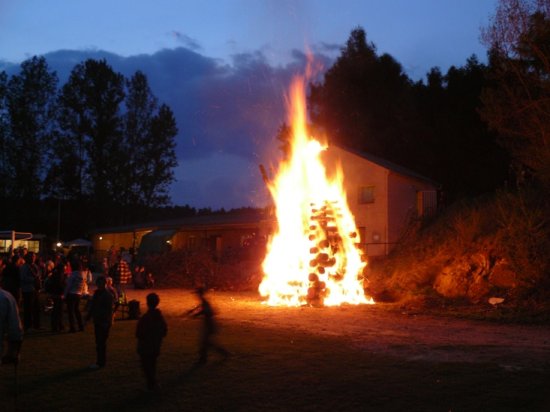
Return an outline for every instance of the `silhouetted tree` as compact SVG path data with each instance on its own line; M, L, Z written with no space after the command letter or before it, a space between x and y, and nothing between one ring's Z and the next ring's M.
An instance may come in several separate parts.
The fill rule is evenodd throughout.
M121 113L121 105L124 99L124 77L116 72L103 60L98 61L90 59L79 64L73 69L67 82L62 89L59 102L60 110L61 139L68 154L60 165L62 169L73 171L78 178L78 191L66 193L71 198L92 198L100 204L107 205L120 203L121 196L124 192L120 174L127 165L128 154L122 144L123 128ZM64 184L67 189L74 189L71 184Z
M364 30L359 28L353 30L345 47L334 65L327 72L322 83L312 85L309 101L312 121L318 126L323 127L330 142L339 144L376 155L421 173L441 183L450 200L466 196L473 196L493 190L503 184L507 176L508 160L505 153L495 142L495 138L477 112L481 90L486 84L486 66L480 63L474 55L461 67L452 66L444 76L438 67L431 69L427 75L427 85L422 81L413 84L403 72L400 64L388 55L377 56L375 45L367 42Z
M149 87L146 76L138 71L128 80L115 71L103 60L90 59L76 65L61 90L57 90L57 76L48 70L46 59L35 57L22 63L20 72L10 78L5 72L0 72L0 194L5 211L0 218L0 224L20 228L22 222L27 227L52 233L59 205L63 211L63 225L76 236L81 236L89 227L115 224L152 218L154 213L163 214L163 207L171 202L168 193L169 186L174 180L173 169L177 164L175 150L176 122L172 111L165 103L159 106ZM195 214L194 209L187 208L176 213Z
M500 0L490 25L483 32L483 40L490 48L490 77L492 84L484 90L482 98L484 104L481 113L490 126L499 133L503 145L510 153L514 159L518 179L532 175L548 189L550 185L550 0Z
M509 159L505 152L496 142L495 134L490 132L478 113L481 92L486 83L487 67L479 62L474 54L469 58L464 66L450 68L444 77L436 67L427 74L427 85L415 85L415 99L418 110L420 129L416 133L417 145L423 148L416 152L419 157L415 169L434 177L442 184L453 200L460 197L469 197L492 191L503 184L507 178Z
M35 57L22 62L20 73L11 77L7 83L6 100L9 125L6 141L9 155L6 157L8 177L4 182L7 195L14 198L37 199L42 196L42 185L45 173L44 168L44 159L55 129L55 118L57 85L58 81L56 73L49 70L46 60L42 57Z
M9 168L9 155L8 132L9 125L6 99L7 101L7 74L3 70L0 74L0 183L0 198L5 198L7 195L7 190L5 182L9 179L11 174Z
M405 140L409 134L407 130L413 118L412 103L410 92L412 85L409 78L405 75L400 64L391 56L387 54L377 56L375 44L367 42L365 30L356 27L352 32L336 63L326 72L323 83L311 85L309 104L312 121L325 129L327 136L331 142L346 146L397 161L402 161L404 156L408 151Z
M142 182L141 188L143 201L152 206L159 206L169 204L169 198L168 194L169 186L174 180L173 168L177 166L177 161L175 153L175 137L178 131L175 118L171 109L166 104L162 104L157 113L152 120L151 130L144 142L142 154L145 160L145 162L140 169Z
M177 164L175 152L175 137L177 133L176 121L170 108L163 104L158 108L156 99L149 88L147 78L143 73L138 71L127 83L127 91L125 120L124 141L129 155L128 172L125 176L127 189L125 201L129 205L161 206L169 203L168 188L173 179L173 169Z
M140 184L138 176L142 175L141 169L147 159L141 154L142 144L147 138L151 129L152 119L157 108L157 100L151 93L146 76L142 72L138 71L130 79L126 81L127 92L126 99L126 109L124 117L124 143L129 154L128 165L128 172L126 176L120 176L127 179L126 185L125 200L128 204L139 204L141 195L139 185Z

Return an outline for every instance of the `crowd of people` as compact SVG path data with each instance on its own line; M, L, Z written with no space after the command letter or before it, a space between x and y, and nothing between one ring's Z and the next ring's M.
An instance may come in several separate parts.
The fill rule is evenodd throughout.
M0 268L0 364L18 364L24 333L45 329L41 323L42 312L49 311L51 333L61 333L65 331L65 306L68 320L68 333L83 332L87 321L93 320L96 349L96 362L89 367L98 370L106 365L108 336L119 306L126 303L126 285L132 282L136 288L152 287L154 283L152 276L146 272L143 266L136 265L133 271L129 262L122 253L109 254L103 261L102 273L92 273L87 256L74 255L68 258L58 253L45 258L23 248L9 258L1 260ZM156 364L162 341L168 330L167 324L158 306L161 298L155 293L149 293L146 298L147 312L139 318L136 328L137 350L149 391L158 389L156 378ZM213 310L205 296L205 290L199 287L196 292L200 303L186 315L204 317L197 364L205 364L209 350L214 350L227 358L228 351L214 341L216 330ZM7 335L7 351L3 349L4 335ZM84 305L85 317L80 310ZM83 306L81 300L87 301ZM94 288L94 294L89 293Z
M106 278L107 288L113 295L116 310L119 304L125 301L125 286L132 283L135 288L153 288L155 278L141 265L131 265L131 256L123 249L119 251L112 249L103 261L103 266L100 271L92 273L88 256L71 255L67 256L61 253L38 254L21 247L11 255L0 260L0 286L14 297L23 314L23 326L25 331L43 329L41 313L45 311L51 312L51 331L57 333L65 331L64 314L65 306L68 320L68 331L74 333L83 330L81 307L81 300L87 301L91 298L90 289L94 284L94 277L101 275Z

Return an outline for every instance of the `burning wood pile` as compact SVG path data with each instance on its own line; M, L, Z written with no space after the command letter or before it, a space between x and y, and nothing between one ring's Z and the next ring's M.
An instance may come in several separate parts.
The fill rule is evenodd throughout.
M260 286L260 294L267 298L267 304L275 306L297 306L301 305L330 306L346 303L352 304L373 303L372 299L366 299L363 288L363 271L367 264L359 247L360 238L343 189L343 177L340 169L329 179L319 154L326 149L316 140L308 137L305 106L305 78L298 77L292 85L290 107L292 130L291 153L290 159L280 165L276 178L266 182L274 200L278 226L277 231L269 241L267 254L263 264L264 278Z
M338 232L338 228L335 224L336 218L342 218L342 213L337 201L330 202L325 200L320 207L314 203L311 203L310 232L308 238L312 246L310 249L311 258L309 265L311 271L308 278L309 282L309 286L307 296L307 303L313 306L322 306L325 298L328 292L327 287L327 281L329 278L331 282L340 282L343 278L343 274L339 272L336 259L338 251L342 249L342 238ZM356 232L353 232L352 237L356 237Z

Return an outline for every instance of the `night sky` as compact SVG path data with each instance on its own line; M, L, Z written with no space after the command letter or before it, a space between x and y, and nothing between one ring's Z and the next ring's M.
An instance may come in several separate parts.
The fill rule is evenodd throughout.
M306 47L328 68L337 56L354 28L361 25L367 32L367 40L375 44L379 53L390 53L413 80L420 80L431 67L439 66L444 73L452 65L461 66L472 53L485 62L486 49L479 42L480 28L487 24L496 7L496 0L218 0L203 1L161 0L143 2L130 0L105 1L18 0L0 0L0 69L13 74L23 59L43 54L63 84L74 65L88 58L105 58L114 69L129 77L138 69L147 75L154 94L173 109L178 123L177 151L179 166L176 171L177 180L171 189L174 204L188 204L195 207L228 208L244 206L264 206L267 196L258 168L259 163L267 165L277 161L274 137L278 127L285 119L284 96L292 75L303 71Z

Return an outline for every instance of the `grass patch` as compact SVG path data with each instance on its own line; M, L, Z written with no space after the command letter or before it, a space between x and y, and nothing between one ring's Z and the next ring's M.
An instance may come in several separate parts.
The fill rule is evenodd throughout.
M214 353L206 366L195 369L191 368L196 357L198 322L174 316L167 316L169 331L160 356L158 374L162 389L160 394L147 394L135 349L135 321L120 321L115 323L108 344L107 367L94 372L87 368L95 359L93 329L89 326L84 333L53 335L48 332L34 332L26 337L18 373L17 406L19 411L183 411L369 411L547 411L550 404L548 388L550 370L506 370L496 364L407 361L399 358L370 353L352 346L345 337L319 336L286 329L269 329L236 320L222 324L220 342L232 352L233 356L225 361L218 360ZM0 370L0 411L15 411L14 367L2 366Z

